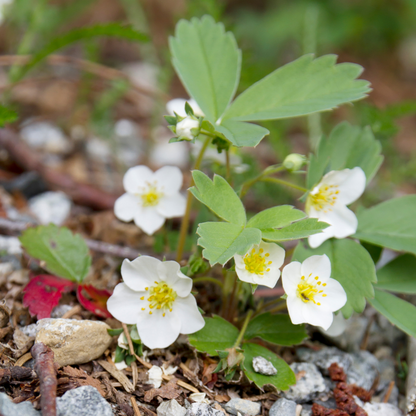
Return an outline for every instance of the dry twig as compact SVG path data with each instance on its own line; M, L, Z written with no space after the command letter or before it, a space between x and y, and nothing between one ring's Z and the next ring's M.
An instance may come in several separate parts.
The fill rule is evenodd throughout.
M52 350L42 343L36 343L31 350L32 355L35 361L35 369L40 381L41 400L40 402L43 416L56 416L57 413L56 408L56 396L57 382L56 369L54 363L54 354Z

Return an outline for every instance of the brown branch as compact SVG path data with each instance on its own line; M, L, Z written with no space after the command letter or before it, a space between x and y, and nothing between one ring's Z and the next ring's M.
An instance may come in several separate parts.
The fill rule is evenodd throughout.
M16 380L31 379L36 378L36 374L34 373L32 369L23 367L17 367L16 366L12 367L3 369L0 369L0 384L8 383L12 380Z
M32 355L35 360L35 370L38 375L40 382L41 399L40 401L42 413L43 416L57 416L56 406L57 372L54 363L54 354L52 350L42 343L36 343L31 350Z
M0 147L6 150L17 164L26 170L38 172L49 186L53 189L58 189L64 191L77 204L88 206L95 209L112 209L118 196L106 192L95 188L89 185L77 182L68 175L59 172L44 165L42 162L29 146L25 144L13 130L7 129L0 129Z

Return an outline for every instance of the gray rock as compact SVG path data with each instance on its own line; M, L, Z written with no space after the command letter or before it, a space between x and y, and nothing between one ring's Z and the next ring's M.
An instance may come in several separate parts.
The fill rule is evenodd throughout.
M213 408L209 405L204 403L192 403L187 410L185 416L225 416L224 412L217 410Z
M367 351L361 351L351 354L352 361L351 365L347 371L347 383L351 384L355 384L367 390L370 390L373 384L379 373L379 363L377 359L372 354Z
M313 416L312 411L312 405L307 404L303 404L302 406L302 410L301 411L300 416Z
M277 370L270 361L260 356L253 358L252 363L254 371L260 374L267 375L275 375L277 374Z
M402 413L399 408L388 403L364 403L366 404L362 407L367 413L368 416L402 416Z
M269 411L269 416L296 416L296 406L297 406L296 402L282 398L276 401L272 406Z
M66 304L62 304L64 305L59 305L55 307L52 311L51 316L51 318L62 318L62 316L73 308L73 306Z
M84 386L66 392L63 396L57 399L57 416L114 416L111 406L100 394L97 389L91 386Z
M323 348L318 351L314 351L310 349L304 348L300 348L297 350L297 354L300 360L310 363L314 364L321 370L323 374L328 375L328 368L331 364L335 362L340 366L346 371L349 369L352 363L352 359L351 355L340 350L334 347L327 348Z
M261 408L261 404L259 403L237 398L234 398L227 403L224 407L227 412L233 415L238 415L238 412L245 416L255 416L260 414Z
M0 414L3 416L41 416L40 412L34 409L32 404L29 402L24 402L17 404L13 403L9 397L4 393L0 393Z
M297 376L297 383L284 393L285 397L290 400L293 400L297 403L305 403L314 399L322 393L328 392L328 388L323 377L314 363L294 363L290 366Z
M178 402L174 399L167 401L161 403L160 405L157 409L157 415L160 416L183 416L186 414L186 410L184 407L180 406Z

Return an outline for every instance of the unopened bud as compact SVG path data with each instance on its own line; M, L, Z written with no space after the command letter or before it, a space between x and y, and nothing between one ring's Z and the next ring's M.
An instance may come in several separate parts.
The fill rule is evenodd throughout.
M289 171L294 172L298 171L303 165L306 161L306 157L303 155L295 153L288 155L285 159L283 163L284 168Z
M191 141L192 140L198 135L199 131L199 120L196 119L191 116L186 116L183 120L176 124L176 133L177 137L187 140Z

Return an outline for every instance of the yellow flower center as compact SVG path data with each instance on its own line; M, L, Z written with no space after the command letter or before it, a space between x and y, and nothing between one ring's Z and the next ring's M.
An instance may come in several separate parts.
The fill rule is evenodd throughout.
M148 184L148 187L145 192L141 193L140 196L142 200L143 207L154 206L158 204L160 199L163 195L163 193L153 184Z
M318 211L323 210L326 214L328 209L328 211L333 211L330 207L334 205L337 199L338 193L339 195L338 185L326 185L324 184L319 187L318 192L313 194L309 193L306 204L306 209L308 213L311 207L313 207Z
M167 309L172 312L173 303L177 297L177 294L166 282L162 281L159 282L155 281L155 286L147 287L145 289L149 294L147 300L149 303L149 307L150 309L149 314L152 314L153 309L159 310L163 310L163 318L166 314ZM145 298L144 296L139 299L144 300ZM142 308L143 312L146 308Z
M301 281L297 287L297 296L305 303L311 302L319 306L322 304L315 300L315 296L320 296L325 297L327 296L321 288L326 286L326 283L322 283L316 275L314 279L310 279L311 274L306 280L304 275L301 277Z
M251 251L244 256L243 260L245 264L245 269L250 273L262 276L264 275L264 272L270 272L270 268L267 267L272 264L272 261L267 261L267 258L271 255L268 253L264 253L264 249L259 249L257 253L255 247Z

